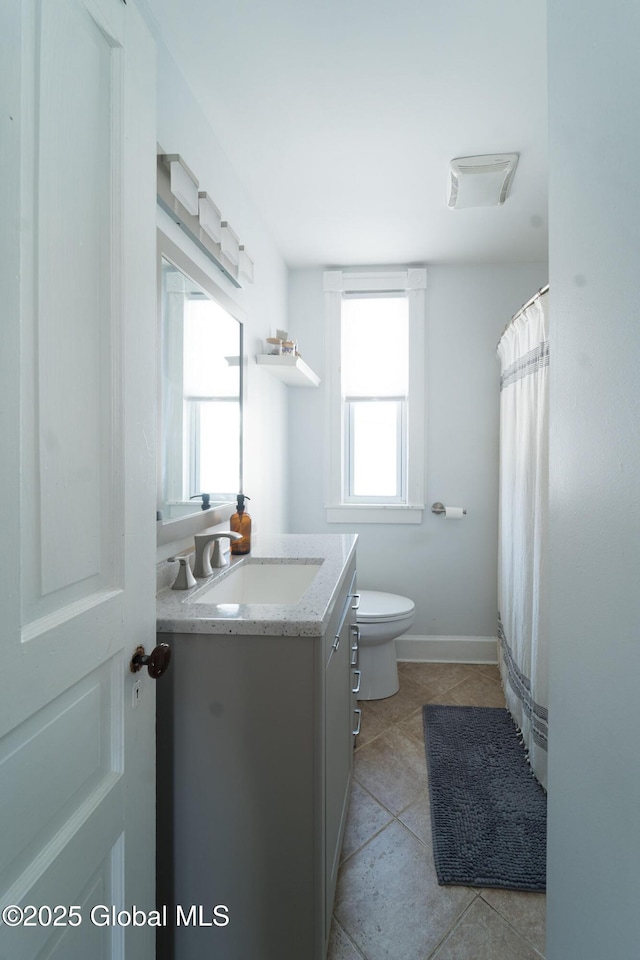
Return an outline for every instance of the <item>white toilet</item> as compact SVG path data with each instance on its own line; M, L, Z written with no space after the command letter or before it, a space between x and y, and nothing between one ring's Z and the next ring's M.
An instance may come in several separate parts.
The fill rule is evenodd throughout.
M408 598L390 593L365 590L359 590L360 601L357 613L357 622L360 634L359 647L360 690L357 699L372 700L390 697L398 691L399 685L395 646L395 638L405 633L413 625L415 614L415 603Z

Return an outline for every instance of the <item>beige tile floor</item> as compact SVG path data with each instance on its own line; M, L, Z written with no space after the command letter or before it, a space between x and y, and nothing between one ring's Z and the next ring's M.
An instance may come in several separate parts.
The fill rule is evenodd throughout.
M399 664L400 690L394 697L378 701L362 701L362 729L354 756L354 778L337 889L328 960L539 960L545 956L545 894L454 886L438 886L433 862L427 779L421 709L426 702L484 706L505 706L497 667L480 665L404 663Z

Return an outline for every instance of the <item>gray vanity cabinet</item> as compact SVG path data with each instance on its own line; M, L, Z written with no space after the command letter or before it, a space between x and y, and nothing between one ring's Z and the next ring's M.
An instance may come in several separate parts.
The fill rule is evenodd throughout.
M354 723L354 712L352 700L352 679L351 656L355 578L343 606L341 616L333 637L325 670L324 694L325 740L325 845L325 900L327 907L325 914L326 926L325 933L328 938L331 921L331 908L334 900L346 811L348 805L353 746L350 734Z
M196 633L160 635L172 645L173 663L158 688L158 903L168 905L169 924L158 930L158 960L250 960L325 960L337 874L349 795L353 749L353 719L351 658L355 559L344 569L324 636L272 636ZM174 925L177 904L186 912L195 904L210 922L215 905L227 906L229 922L226 926Z

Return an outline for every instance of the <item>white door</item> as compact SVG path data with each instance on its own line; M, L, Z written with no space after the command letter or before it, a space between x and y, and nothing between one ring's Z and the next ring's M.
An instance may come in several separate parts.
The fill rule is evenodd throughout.
M131 0L25 0L1 4L2 62L1 169L0 520L0 906L17 905L0 924L1 960L36 958L150 960L154 955L154 928L104 925L104 913L89 914L93 905L150 910L154 905L154 739L155 685L146 672L131 676L128 664L135 646L154 647L155 495L154 407L155 79L154 46ZM133 683L141 678L139 706L132 708Z

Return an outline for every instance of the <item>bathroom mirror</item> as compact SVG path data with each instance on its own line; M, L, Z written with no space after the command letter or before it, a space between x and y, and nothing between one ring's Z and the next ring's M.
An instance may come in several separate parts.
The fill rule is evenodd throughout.
M159 522L159 543L187 533L184 523L176 522L192 516L194 522L205 513L210 524L220 521L215 512L235 502L236 493L242 488L242 324L237 307L185 253L166 237L159 233L158 277L159 331L159 410L157 518Z

